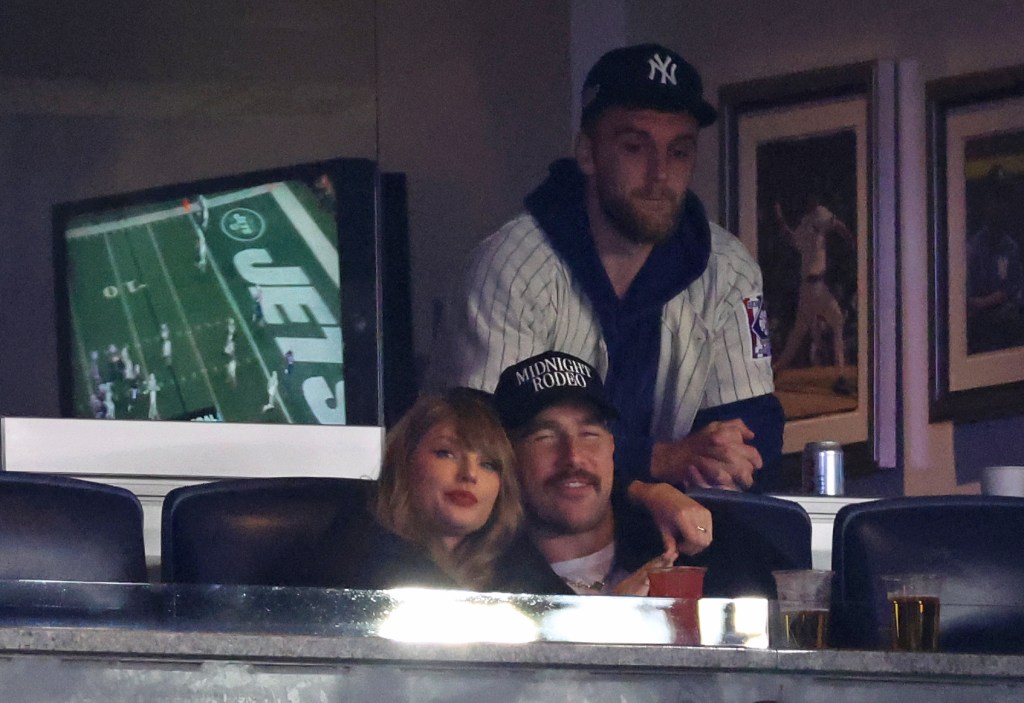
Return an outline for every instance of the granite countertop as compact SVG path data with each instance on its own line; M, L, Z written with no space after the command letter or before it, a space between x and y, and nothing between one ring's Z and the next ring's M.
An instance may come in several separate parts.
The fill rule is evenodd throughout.
M177 632L111 627L30 627L0 627L0 653L6 656L14 654L53 654L65 657L165 660L240 660L253 662L309 664L390 663L449 665L552 667L685 671L724 670L755 672L825 674L847 677L920 677L952 679L1006 678L1024 681L1024 656L836 650L798 651L728 647L688 647L667 645L603 644L557 642L440 644L399 642L378 637L287 635L211 632Z

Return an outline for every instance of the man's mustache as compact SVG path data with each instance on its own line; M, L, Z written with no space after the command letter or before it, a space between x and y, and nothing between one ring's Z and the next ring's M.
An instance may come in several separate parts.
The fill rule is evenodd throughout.
M633 197L644 199L659 200L667 200L673 202L677 202L679 198L678 194L669 189L661 187L653 187L646 189L638 189L632 192Z
M556 473L545 481L545 487L552 487L564 481L575 480L592 486L599 487L601 482L599 477L592 473L581 469L570 469Z

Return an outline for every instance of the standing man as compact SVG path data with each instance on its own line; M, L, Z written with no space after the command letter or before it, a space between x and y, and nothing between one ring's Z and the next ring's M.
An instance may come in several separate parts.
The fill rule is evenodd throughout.
M262 287L258 284L250 289L253 301L252 323L261 327L265 325L265 321L262 303L263 301L263 294Z
M548 349L572 353L598 369L620 418L615 422L616 468L626 478L653 479L679 485L750 489L757 471L780 455L784 415L774 395L760 269L738 239L708 220L701 202L688 189L695 163L699 130L715 121L717 111L703 99L701 78L693 67L671 50L653 43L612 50L592 67L583 88L581 129L573 160L556 161L547 180L525 199L526 210L477 247L462 292L453 307L448 347L435 351L434 381L491 390L505 367Z
M197 230L197 267L201 273L205 273L208 261L208 246L206 240L205 235L201 230Z
M115 401L113 393L113 381L109 381L100 385L99 390L101 394L101 399L104 405L105 410L104 415L104 419L115 419L116 409Z
M160 325L160 335L162 340L161 349L161 353L166 366L171 366L172 362L172 342L171 342L169 326L163 321Z
M268 401L262 408L262 412L268 412L276 407L275 402L279 397L278 391L279 381L277 371L273 370L268 379L267 391L268 395Z
M226 366L227 377L232 386L237 386L237 369L236 346L234 338L234 327L233 318L229 318L228 334L223 352L229 357Z
M237 359L233 354L229 359L226 365L226 370L228 381L233 386L237 386Z
M125 345L121 351L121 356L123 364L123 376L126 381L131 382L135 377L136 373L134 364L130 356L129 346Z
M197 222L201 231L204 233L208 231L209 217L209 205L207 200L204 195L199 195L197 199L198 203Z
M148 419L153 420L159 419L159 415L157 407L157 393L162 389L155 378L155 373L151 372L148 377L146 383L145 391L148 395L149 400Z
M163 337L161 353L166 366L172 366L172 342L168 333Z
M139 385L140 381L141 369L139 364L135 364L132 372L132 376L129 380L129 387L128 392L129 400L127 408L128 413L130 414L139 398L140 390ZM152 403L155 407L155 396Z
M651 512L636 508L620 493L613 502L614 438L607 424L618 416L607 399L597 370L579 358L558 352L544 352L511 367L502 373L493 398L514 446L525 514L525 534L502 559L501 574L505 587L526 592L550 592L562 587L558 580L540 577L547 572L536 553L574 594L647 595L647 569L674 564L680 551L691 556L711 544L712 517L706 509L666 484L645 486L653 492L666 489L670 497L629 495L640 499Z

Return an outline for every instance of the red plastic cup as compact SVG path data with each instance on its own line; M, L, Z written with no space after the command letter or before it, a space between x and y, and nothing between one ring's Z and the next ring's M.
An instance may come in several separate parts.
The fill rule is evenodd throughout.
M651 569L648 573L650 586L649 595L653 597L667 597L681 599L697 599L703 596L703 582L706 570L704 567L683 566L676 566Z
M698 610L698 599L702 597L704 576L707 569L701 567L679 566L652 569L648 573L650 587L648 596L674 598L678 601L669 608L669 615L675 629L675 643L685 645L700 645L700 636Z

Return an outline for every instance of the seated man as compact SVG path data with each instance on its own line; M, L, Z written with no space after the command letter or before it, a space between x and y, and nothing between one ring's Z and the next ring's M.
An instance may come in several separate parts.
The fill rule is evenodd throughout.
M705 508L667 484L630 483L628 490L613 491L615 441L608 424L618 414L606 398L600 377L592 365L562 352L545 352L506 369L501 375L493 398L515 449L525 515L525 532L498 566L498 580L510 591L638 595L647 595L647 569L674 564L680 551L691 556L709 546L712 536L711 515ZM517 573L534 573L539 552L568 589L553 578L545 583L517 577ZM647 510L636 509L630 500L641 501Z

